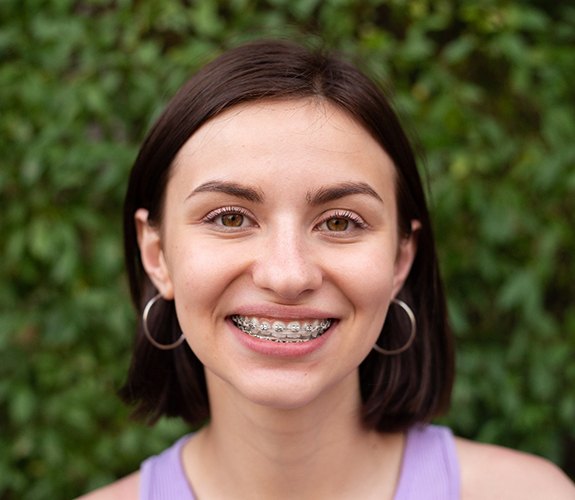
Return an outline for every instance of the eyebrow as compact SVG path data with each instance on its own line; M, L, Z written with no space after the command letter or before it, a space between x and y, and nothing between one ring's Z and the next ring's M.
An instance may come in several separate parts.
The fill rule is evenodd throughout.
M367 184L362 182L346 182L322 188L312 193L308 193L306 197L309 204L315 206L327 203L345 197L353 195L367 195L383 203L383 199L378 195L376 191Z
M260 190L255 188L228 181L211 181L204 183L194 189L186 199L188 199L196 194L206 192L214 192L223 193L257 203L262 203L264 200L264 195Z
M311 191L306 194L306 201L312 206L317 206L349 196L356 195L367 195L383 203L383 199L378 195L376 191L367 184L362 182L343 182L335 185L321 188L312 193ZM233 182L225 181L208 181L195 188L186 199L188 199L197 194L207 192L214 192L223 193L257 203L263 203L265 197L259 189Z

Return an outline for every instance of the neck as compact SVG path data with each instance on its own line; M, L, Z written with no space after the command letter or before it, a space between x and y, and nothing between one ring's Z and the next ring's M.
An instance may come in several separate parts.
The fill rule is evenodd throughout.
M342 382L346 387L344 391L340 385L309 404L296 408L280 409L248 402L234 393L224 381L208 375L212 420L190 443L184 457L187 472L199 498L231 497L236 498L370 498L364 494L359 494L358 488L363 488L370 492L379 492L379 498L391 498L398 475L403 439L401 435L386 435L367 430L363 427L360 416L361 402L357 375ZM386 484L373 484L374 480L381 482L383 477Z

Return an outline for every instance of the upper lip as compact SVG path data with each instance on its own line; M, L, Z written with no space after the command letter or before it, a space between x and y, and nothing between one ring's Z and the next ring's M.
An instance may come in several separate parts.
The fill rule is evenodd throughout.
M287 306L272 304L263 304L259 305L247 305L239 307L230 315L237 315L251 317L292 320L311 319L311 320L318 319L318 320L330 318L335 319L335 316L326 311L312 307L292 306Z

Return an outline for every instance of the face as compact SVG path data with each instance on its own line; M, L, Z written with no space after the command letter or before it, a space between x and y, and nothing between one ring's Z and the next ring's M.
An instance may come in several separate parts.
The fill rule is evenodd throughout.
M344 390L358 393L358 368L379 335L390 302L405 281L416 250L413 238L399 237L393 163L378 143L348 115L325 101L307 100L301 101L261 102L237 106L215 117L196 132L178 152L167 186L163 216L159 228L148 224L146 210L139 210L136 215L143 266L164 298L175 300L179 322L191 348L204 365L208 380L249 401L278 408L297 408L311 403L326 394Z

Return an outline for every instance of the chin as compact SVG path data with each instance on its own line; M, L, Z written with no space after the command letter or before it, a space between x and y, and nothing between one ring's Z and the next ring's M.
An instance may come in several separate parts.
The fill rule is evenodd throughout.
M272 409L281 410L295 410L306 406L312 403L322 391L318 388L312 386L307 373L294 375L294 374L281 374L276 373L275 376L269 376L256 381L248 381L236 387L241 396L254 404Z
M290 373L276 373L274 375L246 383L243 387L237 387L244 398L259 406L280 411L293 411L302 409L326 402L337 393L336 400L340 401L345 398L346 387L350 388L358 383L355 373L337 380L326 380L321 377L314 377L310 372Z
M317 399L317 395L313 394L305 394L304 392L294 388L293 390L278 392L271 394L267 391L263 391L252 395L248 398L256 405L274 410L283 411L295 411L309 406Z

